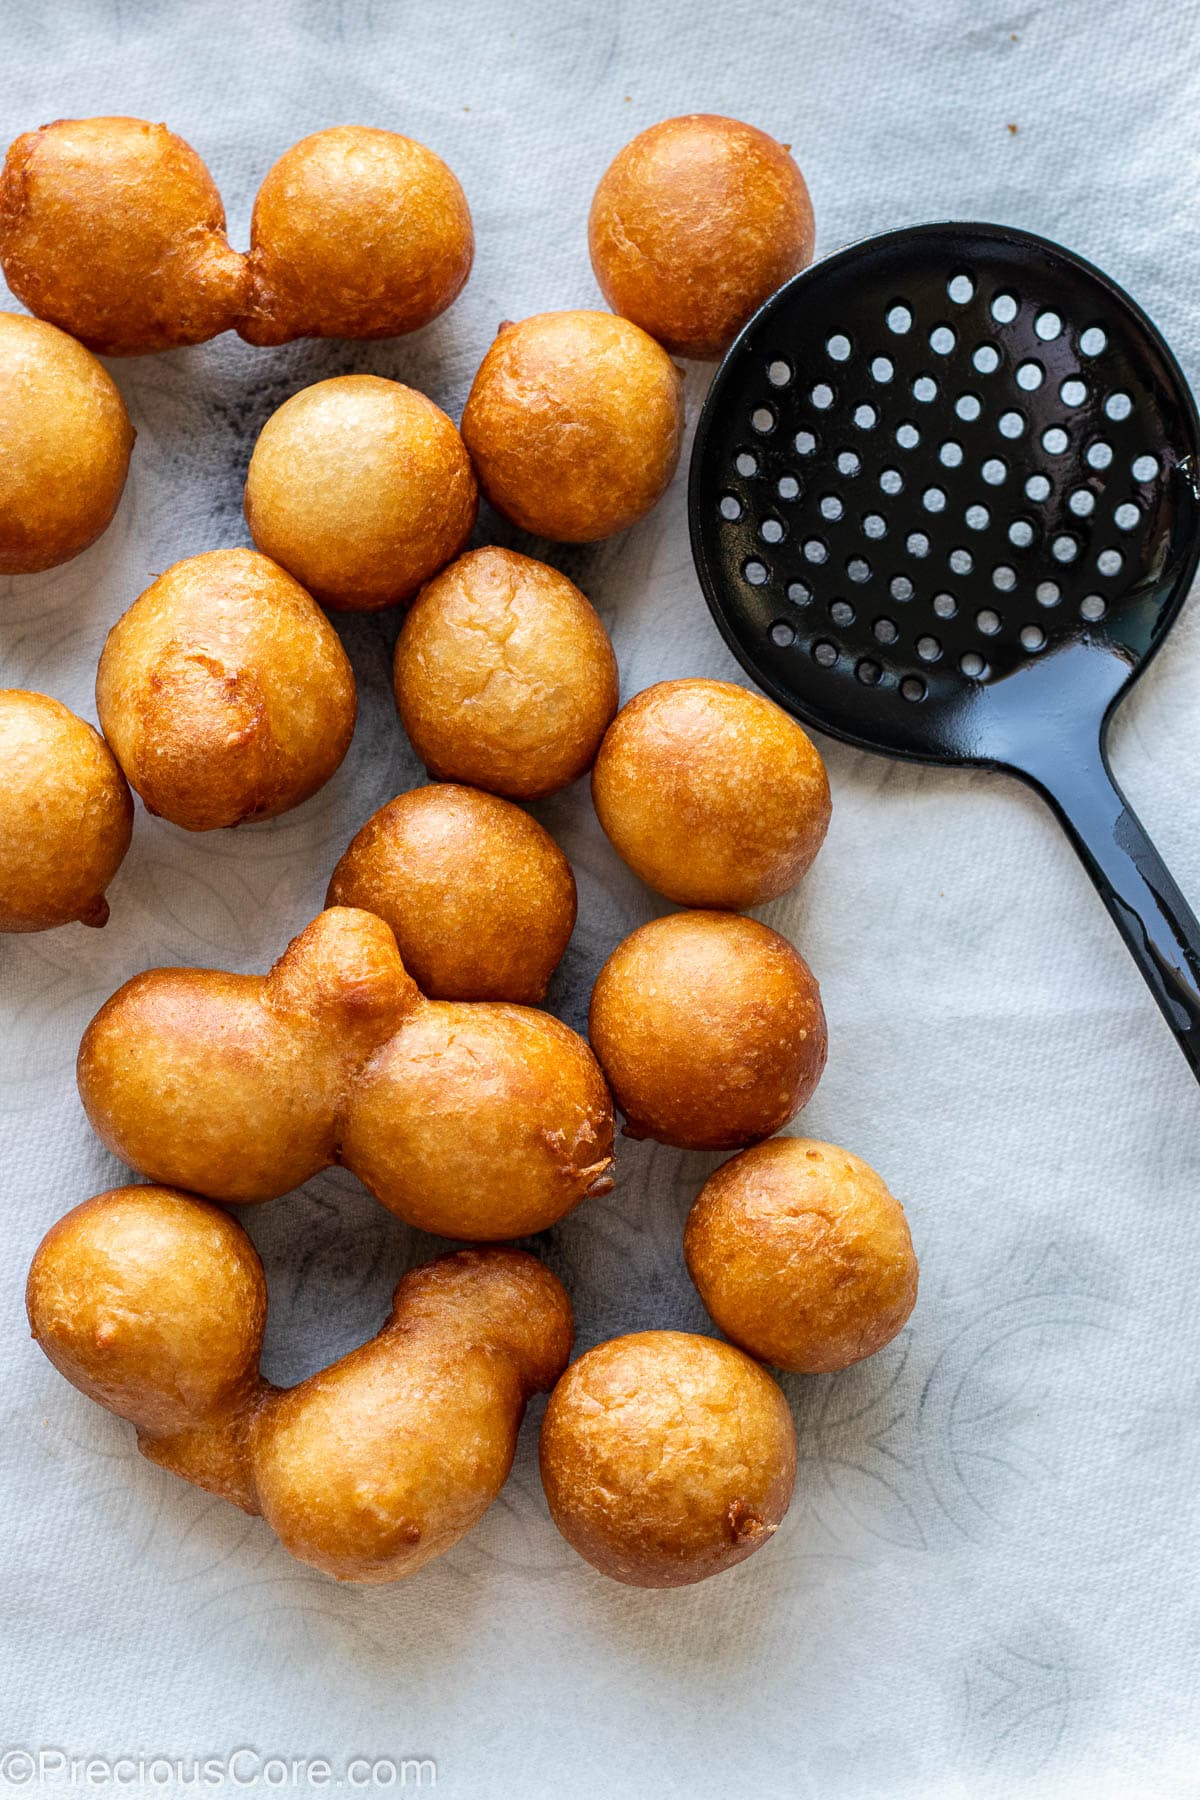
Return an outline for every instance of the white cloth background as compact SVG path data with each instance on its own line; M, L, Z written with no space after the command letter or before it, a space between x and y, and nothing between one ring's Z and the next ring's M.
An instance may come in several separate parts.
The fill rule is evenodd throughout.
M111 924L0 941L0 1151L5 1221L0 1737L87 1753L432 1756L446 1795L611 1798L736 1794L806 1800L1198 1794L1198 1109L1194 1082L1060 832L1035 799L1004 778L917 771L826 744L836 805L828 845L800 891L764 913L799 944L821 979L832 1031L829 1071L800 1128L845 1143L879 1166L907 1207L922 1261L921 1297L909 1330L879 1358L839 1378L786 1379L803 1450L796 1500L773 1545L731 1574L681 1593L643 1593L605 1582L550 1526L536 1473L536 1403L509 1486L476 1533L407 1585L343 1589L286 1558L266 1529L139 1460L130 1431L70 1390L28 1340L23 1273L44 1228L71 1204L124 1177L87 1129L71 1077L77 1037L100 1001L133 972L165 961L261 970L319 907L334 858L374 807L422 778L389 699L393 616L338 622L360 680L361 719L347 764L310 804L269 826L194 837L143 814L112 894ZM1200 12L1138 0L813 0L386 4L384 0L272 0L256 6L155 0L0 3L0 137L56 117L123 111L168 121L208 159L242 246L256 182L294 139L335 122L389 125L435 146L465 183L479 238L473 278L450 314L407 341L252 349L233 341L112 366L140 432L129 489L107 538L64 570L0 583L0 680L49 692L94 719L93 673L105 631L151 577L178 556L244 541L241 483L256 430L287 393L323 376L363 368L414 383L457 414L499 319L599 301L586 257L585 216L596 178L626 138L660 117L696 108L742 115L792 143L814 193L820 251L903 222L960 216L1011 222L1063 239L1129 285L1200 380ZM432 1250L336 1172L246 1217L271 1281L268 1373L295 1380L375 1330L399 1272ZM616 1193L588 1204L538 1245L573 1292L581 1347L632 1327L708 1328L681 1261L681 1221L713 1158L623 1144ZM663 676L740 677L712 627L689 562L682 473L655 516L605 546L552 553L595 601L616 641L626 695ZM1115 766L1186 892L1200 902L1200 614L1193 606L1115 727ZM655 904L607 848L582 786L535 809L568 849L580 881L582 917L551 1002L577 1026L599 961ZM708 372L687 380L693 422Z

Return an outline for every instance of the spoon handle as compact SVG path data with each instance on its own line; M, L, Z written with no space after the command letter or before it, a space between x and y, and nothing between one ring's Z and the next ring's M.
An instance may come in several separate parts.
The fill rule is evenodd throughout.
M1194 1074L1200 1080L1200 924L1113 777L1102 736L1074 756L1063 746L1058 756L1017 771L1051 804L1170 1026Z

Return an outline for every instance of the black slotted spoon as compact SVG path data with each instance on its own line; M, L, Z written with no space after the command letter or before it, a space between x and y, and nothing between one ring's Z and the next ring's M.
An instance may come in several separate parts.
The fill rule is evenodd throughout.
M1178 615L1200 558L1200 420L1178 364L1150 320L1112 280L1064 248L1019 230L975 223L916 226L844 249L790 281L748 323L717 372L700 419L690 468L689 513L694 559L709 606L728 645L761 687L803 721L860 747L915 761L1005 769L1036 788L1057 813L1196 1074L1200 1079L1200 925L1116 785L1104 749L1109 718Z

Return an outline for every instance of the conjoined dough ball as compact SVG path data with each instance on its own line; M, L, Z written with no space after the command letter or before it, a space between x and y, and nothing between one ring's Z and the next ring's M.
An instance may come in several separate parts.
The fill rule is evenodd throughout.
M753 919L720 912L680 912L647 922L618 945L600 971L591 997L589 1039L626 1121L625 1135L692 1149L736 1148L777 1132L811 1097L826 1063L827 1031L818 986L807 964L781 935Z
M618 704L618 670L610 640L596 612L572 581L545 564L502 548L488 547L463 555L422 590L404 622L395 651L395 694L403 725L419 757L434 777L462 781L514 798L542 797L569 785L589 768Z
M757 308L783 283L811 262L814 242L813 212L806 184L788 149L754 127L722 116L695 114L666 120L641 133L621 150L599 183L589 218L589 244L594 272L609 305L659 340L673 354L704 359L719 358Z
M125 855L131 840L133 808L128 786L112 754L99 733L55 699L24 690L0 689L0 932L38 931L78 920L92 926L104 926L110 913L104 892Z
M797 1450L794 1426L786 1400L774 1380L739 1350L706 1337L675 1331L646 1331L606 1341L577 1359L557 1382L547 1406L540 1439L541 1473L551 1517L567 1541L600 1572L629 1585L661 1589L692 1584L740 1563L767 1543L787 1512L795 1481Z
M118 390L99 361L65 332L25 315L0 312L0 574L24 574L45 570L73 558L100 536L112 520L124 488L135 433Z
M325 905L358 907L383 918L393 931L405 967L429 998L447 1000L505 1000L534 1006L544 999L548 982L566 947L577 915L576 886L569 862L549 833L523 810L502 798L465 786L438 783L406 792L379 809L356 835L333 871Z
M713 1320L728 1338L752 1355L786 1370L813 1373L839 1370L875 1353L895 1337L910 1315L917 1295L918 1267L904 1210L872 1168L843 1148L804 1138L776 1138L742 1152L719 1168L704 1185L688 1217L684 1246L689 1271Z
M331 378L302 390L281 405L262 429L249 464L244 501L249 530L259 548L289 570L322 604L337 609L371 612L403 601L464 548L474 525L478 502L477 484L462 440L448 416L425 396L392 380L365 374Z
M802 878L824 840L830 817L830 790L823 760L803 730L772 702L733 684L707 679L685 679L660 683L636 695L622 709L604 738L592 773L592 794L601 825L621 857L650 887L683 906L746 909L778 898Z
M439 315L457 296L470 274L474 245L471 217L462 188L446 164L422 144L389 130L345 125L304 137L274 164L260 187L251 217L250 298L238 331L252 344L278 344L299 337L383 338L413 331Z
M544 1229L582 1201L611 1189L613 1110L601 1071L584 1041L547 1012L508 1003L427 1001L402 962L387 922L361 909L334 907L323 912L290 944L266 977L191 968L151 969L125 983L90 1022L80 1045L76 1076L86 1114L103 1142L124 1162L153 1180L231 1204L255 1204L285 1193L336 1162L356 1173L384 1205L416 1227L447 1236L500 1240Z
M585 543L630 527L654 506L670 482L678 460L683 422L682 375L657 343L625 319L594 311L558 311L504 324L476 374L462 419L462 432L485 495L495 508L523 530L553 540Z
M351 664L330 624L304 589L271 560L247 549L225 549L190 557L168 568L129 608L108 634L98 669L96 693L100 722L125 774L149 811L198 832L273 817L306 800L332 776L349 746L357 711Z
M19 136L10 147L0 179L0 263L10 289L37 316L61 327L93 350L106 355L140 355L204 341L233 326L243 307L248 281L245 259L228 246L222 202L208 169L190 145L163 126L127 116L58 121Z
M261 1264L245 1231L215 1204L163 1187L146 1185L109 1190L75 1207L50 1228L34 1257L27 1283L27 1306L33 1334L54 1366L83 1393L149 1432L171 1432L188 1426L195 1417L234 1400L255 1383L268 1299Z
M402 1579L454 1545L482 1516L508 1477L527 1400L552 1386L567 1364L574 1330L570 1302L560 1282L535 1257L508 1247L458 1251L407 1273L396 1288L390 1314L374 1337L292 1388L276 1388L258 1370L267 1307L261 1265L248 1235L217 1207L166 1187L127 1187L96 1196L52 1226L35 1254L26 1290L31 1334L54 1365L85 1395L137 1426L138 1450L154 1464L265 1520L290 1554L337 1580L376 1584Z

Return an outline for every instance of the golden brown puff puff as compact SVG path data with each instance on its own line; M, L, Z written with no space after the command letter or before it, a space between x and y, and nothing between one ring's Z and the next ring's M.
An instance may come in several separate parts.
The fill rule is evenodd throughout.
M268 420L258 438L248 470L244 501L246 518L255 543L301 581L322 604L334 609L373 611L409 600L418 588L464 548L474 526L478 503L477 483L461 438L447 415L424 395L393 381L370 375L350 375L319 382L290 397Z
M806 963L782 936L756 920L721 912L680 912L647 922L618 945L600 971L591 998L588 1036L626 1121L625 1134L690 1149L736 1148L777 1132L811 1097L826 1063L827 1031L817 983Z
M718 1169L704 1185L688 1217L684 1246L688 1268L708 1311L722 1332L745 1351L784 1369L806 1373L840 1370L875 1353L895 1337L910 1315L917 1295L918 1267L903 1209L879 1176L862 1159L834 1145L803 1138L776 1138L742 1152Z
M260 1261L244 1229L216 1205L161 1186L126 1186L99 1195L68 1211L45 1235L34 1258L27 1283L27 1306L35 1338L56 1368L81 1392L153 1436L179 1431L247 1396L255 1384L268 1297Z
M112 754L98 732L55 699L22 690L0 688L0 932L40 931L77 920L92 926L104 926L110 913L104 892L121 863L131 841L133 808L128 786Z
M342 1158L384 1206L417 1228L455 1238L493 1240L530 1235L555 1223L584 1200L610 1191L613 1122L610 1096L596 1061L581 1038L548 1013L506 1003L429 1002L410 1015L367 1065L348 1096L342 1135Z
M532 1256L507 1248L460 1251L411 1272L398 1286L391 1317L376 1339L290 1391L269 1396L252 1423L251 1443L257 1495L262 1512L291 1554L341 1580L380 1583L404 1578L446 1551L477 1523L508 1479L527 1398L552 1386L569 1357L574 1327L569 1300L559 1281Z
M469 275L475 248L471 218L463 190L448 166L426 146L388 130L344 125L308 136L288 150L269 171L257 195L252 215L249 299L237 329L249 342L266 346L301 337L383 338L413 331L437 317L459 294Z
M665 120L640 134L622 149L602 178L594 196L589 221L589 246L595 275L609 305L660 341L673 354L704 359L719 358L758 307L781 285L811 262L814 242L813 212L806 184L788 149L751 125L715 115L696 114Z
M505 549L487 546L459 558L424 587L405 620L396 646L394 676L396 700L407 735L428 771L437 778L462 781L517 799L541 798L570 784L589 768L618 704L618 669L610 640L595 610L575 585L548 565Z
M544 999L549 979L565 951L577 914L576 886L569 861L547 831L518 806L476 788L440 783L407 791L378 810L355 836L333 872L325 904L363 908L382 917L393 930L405 966L429 998L449 1000L506 1000L534 1006Z
M316 603L294 579L268 558L248 549L226 549L193 556L171 566L135 601L109 633L100 661L96 689L99 718L122 768L148 809L189 830L202 831L273 817L300 804L329 780L349 748L357 708L353 670L336 634Z
M78 342L52 325L18 314L0 313L0 574L26 574L54 567L78 555L101 535L112 520L123 491L135 434L119 391L100 362Z
M79 1093L92 1126L115 1155L151 1178L232 1203L254 1203L283 1194L336 1160L350 1168L391 1211L441 1235L500 1239L542 1229L585 1199L611 1188L612 1105L598 1066L582 1039L545 1013L517 1005L426 1001L405 969L385 921L360 909L335 907L323 912L294 940L266 977L190 969L154 969L126 983L97 1014L83 1035L78 1062Z
M630 321L595 311L558 311L504 324L477 372L462 418L462 433L484 493L495 508L523 530L554 540L586 543L630 527L654 506L669 484L678 462L683 422L682 375L661 347Z
M482 1517L509 1473L525 1403L533 1392L550 1387L566 1365L574 1332L570 1304L561 1283L533 1257L510 1248L459 1252L408 1273L397 1287L390 1316L373 1340L291 1390L276 1389L258 1373L267 1297L259 1258L243 1229L214 1205L168 1188L128 1187L95 1197L52 1226L34 1257L26 1292L32 1333L53 1364L83 1393L137 1426L139 1447L147 1459L267 1520L293 1555L338 1579L376 1583L402 1578L451 1546Z
M0 179L0 262L10 289L35 315L57 325L102 355L139 355L202 342L230 328L243 310L248 284L246 261L227 244L223 204L206 165L191 147L163 125L126 117L102 117L60 121L23 134L10 146Z
M620 856L648 886L684 907L740 909L761 905L780 896L802 878L824 840L830 817L829 785L823 760L803 730L773 703L734 684L699 678L662 682L632 697L608 729L592 771L592 795L601 824Z
M771 1377L737 1349L702 1336L673 1331L646 1331L603 1342L574 1362L553 1389L543 1422L540 1444L541 1474L551 1515L562 1536L592 1565L617 1581L652 1589L695 1583L743 1561L767 1542L786 1513L794 1485L797 1455L795 1432L786 1399Z
M375 1046L386 1040L421 999L382 920L352 909L323 911L288 947L266 977L187 968L150 970L125 982L92 1019L80 1044L77 1073L81 1099L93 1128L114 1154L149 1178L235 1204L255 1203L286 1192L334 1162L341 1105L349 1082Z

